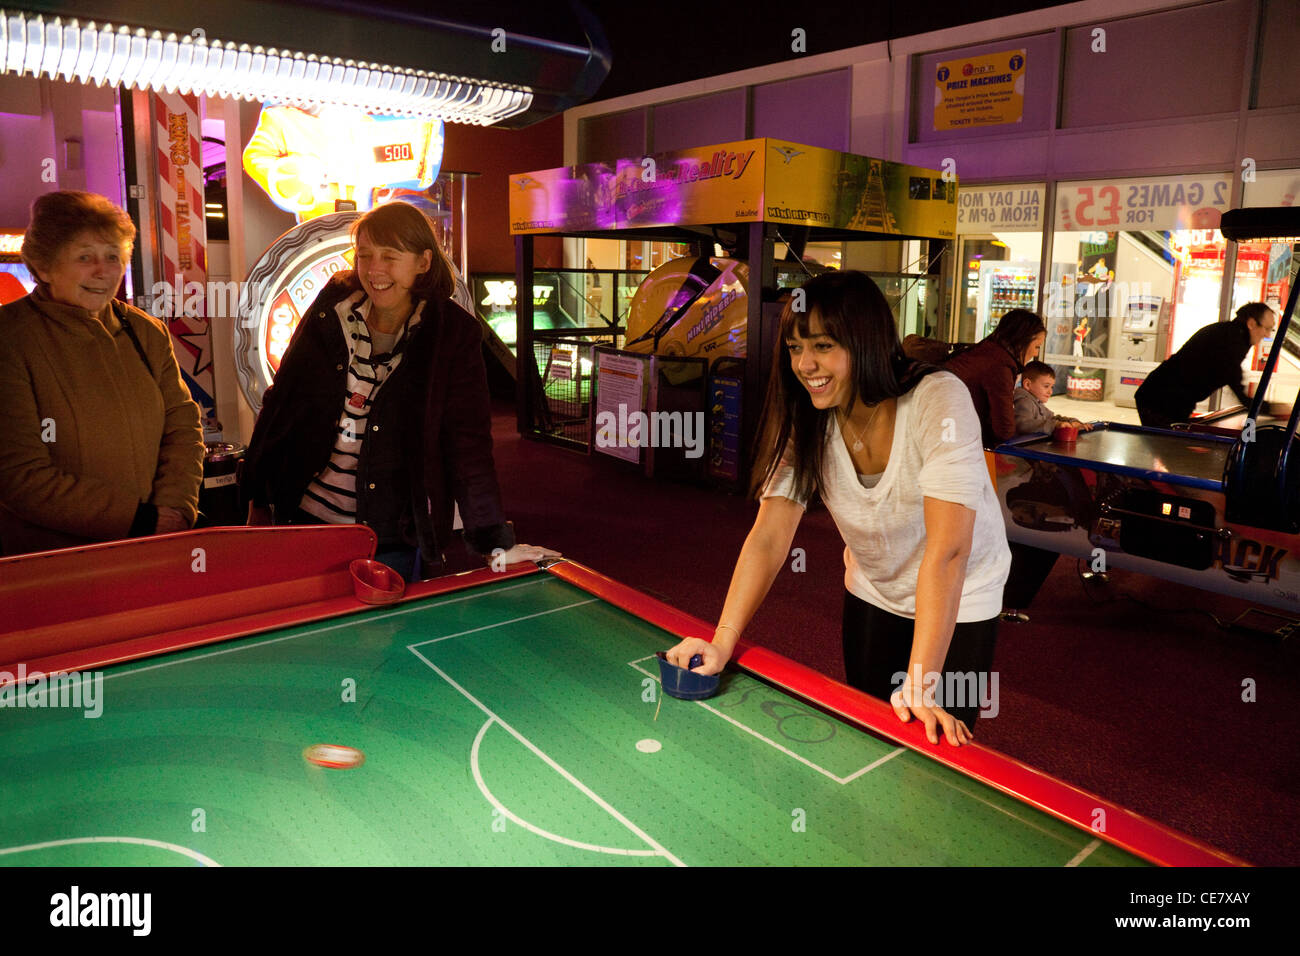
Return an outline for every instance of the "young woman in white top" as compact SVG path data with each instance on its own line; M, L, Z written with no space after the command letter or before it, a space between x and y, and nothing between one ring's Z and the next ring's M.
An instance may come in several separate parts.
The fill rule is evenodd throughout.
M704 659L697 673L720 673L787 558L807 500L818 492L845 540L845 604L842 636L849 684L890 702L900 720L921 719L933 744L941 731L954 746L968 742L980 705L977 692L997 687L988 678L1010 557L1000 508L989 477L981 443L981 428L965 385L950 373L905 358L888 302L870 278L858 272L830 272L805 284L802 312L788 302L780 323L781 344L788 354L774 363L754 475L762 489L760 511L741 551L713 640L686 639L667 653L670 662L685 667L696 653Z

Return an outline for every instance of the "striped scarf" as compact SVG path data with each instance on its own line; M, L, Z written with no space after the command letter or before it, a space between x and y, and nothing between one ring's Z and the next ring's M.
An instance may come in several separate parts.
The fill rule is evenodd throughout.
M300 509L328 523L345 524L355 523L357 507L357 469L370 411L381 387L399 366L407 343L414 328L419 324L424 302L418 302L411 316L397 334L390 353L377 351L365 318L370 314L371 304L364 292L358 292L337 305L336 310L350 354L346 382L347 392L337 426L335 444L329 460L308 486L300 502Z

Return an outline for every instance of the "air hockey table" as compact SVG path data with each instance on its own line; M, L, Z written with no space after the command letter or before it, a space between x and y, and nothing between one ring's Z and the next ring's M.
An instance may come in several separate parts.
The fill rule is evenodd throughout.
M763 649L743 644L716 697L691 702L660 696L655 654L685 636L711 635L709 625L573 562L477 571L411 585L399 603L372 607L356 598L349 565L373 554L374 536L365 527L212 529L0 560L0 751L13 771L0 777L0 864L13 866L230 865L778 865L801 864L1109 866L1241 864L1228 855L981 746L929 745L918 722L901 724L886 705ZM357 757L331 767L309 758L320 744L349 748Z
M1175 423L1171 430L1217 434L1233 438L1240 436L1249 416L1249 410L1239 404L1219 411L1196 417L1185 423ZM1256 416L1256 426L1265 425L1285 425L1291 410L1279 404L1269 406L1270 414L1260 414Z
M994 454L994 471L1009 540L1091 561L1104 556L1105 567L1127 569L1300 614L1300 541L1294 533L1229 520L1229 489L1225 476L1237 439L1233 434L1160 429L1101 422L1069 443L1046 435L1024 436L998 446Z

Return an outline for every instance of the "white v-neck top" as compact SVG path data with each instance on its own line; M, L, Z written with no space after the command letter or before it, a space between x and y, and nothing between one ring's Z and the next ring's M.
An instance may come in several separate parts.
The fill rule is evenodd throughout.
M949 372L935 372L922 379L911 391L899 397L889 461L872 488L863 486L833 415L826 434L829 445L821 495L845 542L845 587L856 597L899 616L915 618L917 577L925 546L924 497L962 504L976 513L973 538L957 619L961 623L987 620L998 615L1011 561L1002 511L988 473L981 441L981 428L966 385ZM782 463L763 492L763 498L778 496L806 505L793 494L793 468Z

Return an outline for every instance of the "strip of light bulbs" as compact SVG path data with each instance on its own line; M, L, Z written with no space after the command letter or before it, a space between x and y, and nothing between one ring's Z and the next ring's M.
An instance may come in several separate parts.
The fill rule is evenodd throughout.
M334 105L353 107L375 114L438 118L453 123L489 126L529 109L532 92L469 79L267 48L120 26L0 11L0 73L22 74L104 85L274 102L299 106Z

